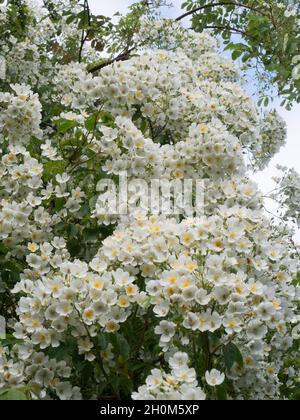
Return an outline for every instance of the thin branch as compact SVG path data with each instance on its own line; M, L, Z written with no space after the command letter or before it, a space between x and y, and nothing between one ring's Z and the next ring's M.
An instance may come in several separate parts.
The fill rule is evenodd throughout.
M82 60L82 56L84 45L88 38L90 30L88 28L86 32L85 31L83 27L79 52L79 56L78 59L80 64ZM90 9L89 5L88 0L85 0L84 3L84 12L87 12L88 18L88 25L90 26L91 21L90 14Z
M130 56L130 55L136 48L135 46L121 53L116 57L109 60L105 62L95 66L90 69L89 70L90 73L93 73L102 69L103 68L116 62L123 61L127 60Z
M88 31L84 36L84 30L82 33L80 48L79 51L79 55L78 60L80 64L82 60L82 58L83 48L86 41L87 41L88 37Z
M204 28L205 29L209 29L224 30L234 33L241 34L255 41L257 41L257 39L255 37L248 33L243 30L234 27L228 26L209 25Z
M124 61L130 58L131 53L138 48L138 47L143 45L144 44L139 45L135 45L131 47L134 35L136 28L133 28L133 30L131 34L129 34L129 35L126 48L117 56L107 61L97 65L89 69L89 73L94 73L98 71L107 66L120 61ZM142 5L150 9L151 5L151 1L149 0L142 0Z
M189 11L176 18L175 21L179 21L193 14L206 9L211 8L223 6L234 6L244 8L255 12L260 14L264 16L267 16L260 9L250 6L245 5L240 3L232 2L220 2L216 3L213 3L200 6Z
M132 52L136 50L137 48L143 45L136 45L131 48L124 51L117 56L107 61L97 65L89 69L89 73L94 73L98 71L107 66L120 61L124 61L130 58ZM260 9L254 8L250 6L245 6L239 3L232 2L230 3L220 2L218 3L214 3L197 8L190 11L182 15L175 19L175 21L180 21L185 17L204 9L224 5L233 5L237 7L243 7L249 9L258 13L263 14L263 13ZM228 30L228 31L241 34L256 41L255 37L252 36L244 31L237 28L217 26L207 26L206 29L219 29Z

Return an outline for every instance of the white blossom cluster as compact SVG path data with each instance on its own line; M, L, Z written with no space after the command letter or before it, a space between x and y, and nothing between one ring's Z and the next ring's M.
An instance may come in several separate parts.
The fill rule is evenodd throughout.
M9 20L8 5L3 6L0 15L0 27L2 35L0 42L0 53L4 58L4 64L6 71L6 78L7 82L12 83L18 82L19 83L29 84L33 86L39 83L47 83L48 80L47 73L52 71L50 57L47 57L47 44L49 40L54 38L56 30L51 20L47 15L45 10L35 4L31 5L29 1L22 2L28 6L28 23L23 15L23 24L28 26L26 36L19 38L18 34L14 34Z
M0 42L0 81L2 78L1 73L5 72L5 79L10 83L21 83L33 86L39 85L44 100L49 100L47 88L51 84L54 89L53 79L57 73L56 65L53 64L53 52L49 52L49 42L58 46L55 53L59 58L64 59L69 53L70 43L77 47L72 62L75 64L73 60L77 59L77 52L80 46L81 38L81 32L76 21L68 22L69 13L79 14L83 10L77 0L54 0L55 6L55 19L53 19L46 8L37 0L23 0L22 3L27 5L27 16L22 18L22 24L27 26L25 35L21 37L11 32L14 29L10 27L8 8L9 10L9 5L1 5L0 14L0 27L2 35ZM99 59L99 52L92 48L90 43L85 43L82 53L83 57L91 62Z
M47 238L50 232L50 228L55 220L41 204L43 197L37 194L42 185L41 175L43 170L42 166L37 160L27 155L22 160L16 155L11 153L2 156L2 169L0 185L2 189L5 188L6 194L2 196L0 203L0 213L1 217L0 228L0 236L4 243L11 251L15 256L19 253L23 254L26 247L23 243L24 240L38 241L42 238Z
M205 220L187 220L179 224L175 221L139 216L135 223L118 227L113 236L105 240L102 249L89 265L79 261L70 262L55 254L53 260L50 254L52 246L45 243L41 249L49 254L49 265L58 268L45 267L45 258L41 258L38 250L26 258L31 270L26 272L13 292L23 292L27 296L21 298L18 309L20 322L15 326L17 338L28 338L42 349L57 345L64 340L66 332L71 330L78 343L79 352L86 355L88 360L95 360L92 339L101 329L111 333L120 330L120 324L125 323L137 303L144 311L151 306L159 321L154 331L160 338L160 346L165 352L173 349L177 342L184 346L190 345L190 332L199 333L221 331L221 343L235 342L241 344L246 366L244 371L234 371L231 375L251 392L253 382L261 376L261 388L256 384L260 398L268 375L268 381L274 380L274 386L269 392L268 397L278 397L279 384L276 374L281 368L282 358L273 359L274 374L269 376L270 356L290 347L293 342L290 326L291 319L296 318L292 302L299 299L299 292L290 282L298 267L287 253L284 240L270 241L265 218L254 211L236 208L235 213L229 216L213 216ZM135 281L135 277L144 279L140 288ZM41 280L29 280L41 276ZM248 379L245 384L245 371Z
M148 137L145 137L129 118L122 117L116 117L116 128L101 127L104 137L100 141L94 140L93 146L109 156L103 168L107 173L117 175L124 171L131 177L162 177L166 179L192 179L206 176L213 177L224 177L232 174L232 172L238 173L240 169L244 169L244 164L242 152L238 139L228 132L225 125L219 120L215 119L213 124L191 124L187 138L173 145L165 145L161 146ZM119 146L114 144L114 140L120 138ZM143 165L144 160L148 162L148 166Z
M204 52L215 50L218 44L216 40L205 33L193 33L183 28L180 24L171 19L164 19L158 20L148 17L141 20L138 34L136 35L138 44L147 46L152 49L176 50L181 49L185 51L190 58L201 55ZM228 71L233 72L238 69L232 65L229 65Z
M0 238L9 251L8 257L13 255L21 258L29 252L31 242L35 243L39 243L53 238L52 228L60 222L62 218L75 213L80 209L84 195L82 191L79 187L67 189L67 182L70 178L63 175L57 175L51 182L43 183L43 165L36 159L31 157L29 153L21 146L14 145L12 141L10 148L11 152L4 154L1 159L1 177L0 184L1 188L0 213ZM43 204L53 197L65 199L65 207L59 212L52 214L51 210L44 207ZM42 156L46 149L42 146Z
M196 371L188 366L189 361L187 353L177 352L168 361L171 371L169 374L158 369L153 369L146 380L146 384L140 387L132 396L133 400L205 400L206 398L205 394L198 386L196 378Z
M230 399L280 399L284 374L291 389L297 385L299 370L293 362L299 337L299 288L295 280L299 271L299 262L286 230L272 225L264 213L262 196L247 175L244 154L248 153L257 166L262 166L278 151L284 140L286 126L274 112L261 121L255 105L241 87L238 72L232 63L218 54L215 41L207 34L194 34L169 21L157 22L149 29L143 23L139 42L144 48L136 57L104 67L95 77L87 71L86 64L66 60L52 65L42 34L39 42L26 39L34 68L19 65L15 74L11 69L22 53L7 54L8 86L0 95L0 139L1 143L0 184L0 238L5 248L5 262L12 260L22 264L20 279L11 292L18 300L14 318L9 320L15 338L23 344L0 347L0 390L12 386L24 386L33 398L79 399L86 390L78 388L76 365L69 354L68 365L49 356L69 341L75 344L77 355L83 363L90 363L94 370L92 397L97 398L97 387L115 373L121 356L109 340L99 348L99 337L121 337L134 319L151 319L151 333L158 349L159 361L153 361L152 372L133 395L132 399L214 399L216 386L228 385ZM205 179L204 216L175 218L138 211L126 217L112 217L103 211L103 196L97 194L98 181L106 176L115 181L124 170L129 179ZM112 230L104 230L89 244L79 243L80 258L72 249L69 231L82 235L96 226L101 229L104 221ZM297 199L295 173L282 181L284 190L294 185L293 200ZM74 26L57 40L59 55L74 30ZM151 360L151 349L142 346L135 355L144 360ZM224 358L227 348L235 349L237 357L228 364ZM42 68L33 64L41 60L38 51L46 57ZM17 77L23 84L10 83ZM15 52L23 45L17 41ZM205 348L198 355L194 349ZM166 361L171 369L163 369ZM35 87L38 79L42 89ZM66 26L64 18L60 30Z
M278 115L277 111L267 112L261 123L260 134L260 140L257 144L256 150L254 151L253 156L255 161L255 165L261 170L265 168L273 157L275 156L286 143L287 132L286 125L285 121Z
M0 136L1 143L5 140L9 140L9 147L15 147L17 151L20 151L19 147L27 144L32 136L39 137L41 136L40 124L41 122L41 113L42 109L37 94L34 94L28 86L22 85L11 85L12 93L0 93L0 99L1 113L0 120L1 138Z
M278 166L279 171L280 169L281 175L274 178L275 181L278 186L277 194L273 193L271 196L276 202L280 203L280 210L284 209L284 213L280 215L287 221L291 221L295 223L299 226L300 224L300 177L298 173L293 169L288 169L285 167Z
M90 264L94 271L84 262L77 260L70 262L68 253L64 247L65 244L57 239L52 244L46 243L36 248L35 252L27 256L27 262L30 267L22 276L22 280L13 291L26 293L26 297L21 297L18 309L20 323L16 324L16 336L21 339L30 336L33 343L43 349L52 346L56 347L66 338L66 334L71 331L78 343L79 354L84 354L88 361L94 361L95 356L91 337L95 337L97 333L103 329L108 332L116 332L120 327L120 323L124 323L130 314L129 308L141 298L138 287L134 283L134 278L121 269L105 273L107 265L94 260ZM46 258L39 254L47 252L48 260L45 267ZM41 277L39 281L34 280Z
M146 53L129 61L115 64L114 66L103 69L97 82L103 97L106 101L105 108L117 116L125 113L130 117L134 116L139 108L143 117L151 120L153 127L166 133L170 130L171 136L170 140L174 142L181 141L183 136L187 135L191 124L196 121L204 123L209 123L216 118L225 124L233 135L239 136L243 135L244 143L252 141L255 132L253 128L258 120L257 112L252 102L238 84L227 80L226 76L217 82L210 70L214 65L214 54L204 64L202 58L191 59L181 50L170 52L160 50L155 53Z
M67 380L71 375L72 369L63 361L58 362L50 358L41 352L36 352L32 344L23 344L21 345L16 345L10 350L6 347L0 347L0 389L8 387L13 387L26 389L26 393L30 395L33 399L46 400L55 395L62 400L77 400L81 399L80 389L77 387L72 387L71 383Z

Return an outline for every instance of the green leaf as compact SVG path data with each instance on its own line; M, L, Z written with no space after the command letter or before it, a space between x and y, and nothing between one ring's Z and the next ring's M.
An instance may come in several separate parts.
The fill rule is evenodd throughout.
M0 254L5 255L8 251L7 247L6 247L2 241L0 243Z
M108 344L107 339L107 335L106 337L105 333L100 333L98 337L98 345L100 349L100 350L104 350L106 349Z
M101 231L99 227L95 228L85 228L83 232L83 238L87 241L96 241L98 238L99 240L100 231Z
M82 251L82 243L77 239L72 239L67 242L67 248L73 258L78 257L79 255Z
M227 396L227 387L225 383L223 383L223 384L217 387L216 388L217 399L223 401L228 399Z
M96 196L91 197L89 201L89 205L90 209L93 209L94 208L96 204L98 199L98 195L94 195Z
M89 27L89 12L86 10L81 11L83 12L78 13L77 17L80 19L78 27L78 29L85 29Z
M134 389L133 383L132 382L129 377L125 375L121 375L119 378L119 387L122 393L122 395L128 396L128 398Z
M85 122L85 128L90 131L93 131L97 122L97 117L94 115L92 115L92 116L88 118Z
M261 106L264 100L264 98L260 98L258 101L258 106Z
M298 386L298 389L295 389L292 395L292 398L290 399L300 401L300 386Z
M77 214L79 218L80 217L83 217L89 215L90 211L90 208L88 203L84 203L81 207Z
M62 174L64 172L65 166L65 162L63 161L50 161L45 163L44 163L43 167L44 171L43 174L46 181L54 177L58 174Z
M243 53L243 51L239 50L235 50L232 54L232 59L235 60L239 58Z
M66 229L66 231L68 235L69 239L73 239L77 237L80 231L77 225L71 224L69 224Z
M143 134L145 134L148 128L148 124L147 120L143 118L141 124L140 129Z
M9 389L0 392L0 400L27 400L26 395L21 391L17 389Z
M127 340L120 334L119 333L111 335L111 341L117 353L118 354L125 358L128 358L130 351L130 347Z
M66 23L69 24L73 22L77 19L77 15L71 15L66 19Z
M62 210L62 209L64 206L66 202L65 198L63 197L57 197L59 198L55 198L55 210L58 211Z
M52 358L56 359L57 361L61 361L63 360L69 363L71 363L72 359L72 356L77 353L77 348L76 344L73 339L66 338L66 342L62 343L57 347L50 348L47 354L49 356Z
M0 339L0 346L4 346L2 347L8 346L12 346L16 344L21 344L24 342L22 341L23 340L17 339L11 334L6 334L5 339ZM4 391L2 390L1 392L0 390L0 394Z
M243 367L244 363L243 362L243 357L240 351L236 345L232 343L230 343L224 347L223 352L224 359L225 363L227 369L230 370L234 364L235 363L236 363L241 367Z
M116 395L120 394L119 393L119 385L120 381L119 377L115 376L116 377L112 377L109 383L111 386Z
M58 120L57 122L56 120L56 125L59 132L59 133L63 134L72 129L76 126L76 121L70 120Z
M244 54L242 58L242 62L245 63L248 61L252 58L250 53L245 53L247 54Z

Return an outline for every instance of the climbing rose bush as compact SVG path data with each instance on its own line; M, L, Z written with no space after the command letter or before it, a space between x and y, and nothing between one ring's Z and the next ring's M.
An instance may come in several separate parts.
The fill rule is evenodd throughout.
M82 46L81 33L72 17L76 1L57 2L58 12L54 17L46 7L33 7L25 2L26 27L14 32L14 26L8 27L13 11L10 5L1 5L0 25L6 28L6 35L0 42L0 109L1 179L0 221L1 313L7 322L7 335L0 341L0 399L11 394L33 399L102 399L111 398L200 400L209 399L272 399L293 398L299 388L299 246L292 241L293 231L284 223L272 223L264 209L264 199L251 179L251 171L263 168L286 141L286 125L274 111L261 115L246 91L236 66L218 52L217 42L207 33L196 34L169 20L155 21L149 31L145 20L141 21L137 40L143 45L138 54L126 61L113 62L92 75L88 66L104 58L90 42ZM128 215L111 214L109 193L99 192L98 184L107 177L118 187L118 179L125 171L129 180L202 180L204 187L203 217L184 213L180 216L155 214L132 205ZM298 178L292 173L279 180L282 201L299 194L288 182L292 175L298 186ZM135 191L128 191L129 203L134 204Z

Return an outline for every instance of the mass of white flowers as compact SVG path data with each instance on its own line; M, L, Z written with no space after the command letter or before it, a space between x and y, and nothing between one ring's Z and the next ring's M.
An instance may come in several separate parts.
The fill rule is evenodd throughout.
M87 67L98 55L89 44L83 52L86 61L80 62L66 52L72 41L80 45L80 31L65 16L51 20L45 8L34 8L25 37L18 41L17 34L8 34L0 43L0 241L0 290L4 303L0 308L7 320L8 338L0 343L0 393L10 388L25 389L27 397L34 399L100 399L105 395L119 397L115 387L134 399L160 400L165 399L192 400L217 399L281 399L299 386L299 286L299 251L290 239L292 232L284 225L273 225L263 209L263 198L247 171L249 159L256 169L264 167L285 141L285 124L274 111L262 116L245 90L236 65L218 53L216 41L207 33L196 34L170 21L143 21L137 42L144 45L135 57L106 66L93 76ZM98 182L107 177L116 183L125 170L128 179L204 180L204 217L155 215L142 210L121 216L111 215L103 207L104 196L97 191ZM280 181L287 200L299 200L299 179L292 172ZM10 17L9 6L1 6L0 26ZM299 219L300 209L293 206L288 214ZM49 47L49 38L56 45L57 61ZM72 8L72 1L66 1L62 7Z
M293 169L289 169L285 167L279 165L278 168L280 172L280 176L275 177L274 179L278 188L271 196L275 201L280 204L281 216L285 221L290 221L294 223L298 226L300 226L300 177L298 173Z
M141 386L137 392L133 393L132 398L134 400L205 400L206 397L203 391L197 386L196 373L195 369L188 367L188 356L186 353L176 352L169 360L169 365L172 370L168 374L158 369L153 369L147 379L145 385Z

